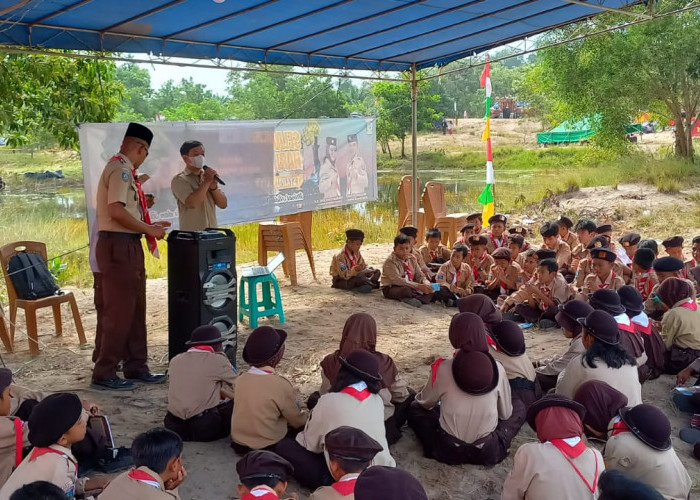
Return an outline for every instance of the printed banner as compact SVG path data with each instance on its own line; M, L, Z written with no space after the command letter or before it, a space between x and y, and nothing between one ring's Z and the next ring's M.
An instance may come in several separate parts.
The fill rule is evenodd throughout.
M165 122L144 124L155 133L149 155L138 171L151 177L143 185L144 192L155 195L155 205L150 209L151 219L171 221L174 229L178 227L177 204L170 187L173 177L186 168L179 151L182 142L197 139L204 144L206 165L216 170L226 185L221 187L228 199L228 208L216 212L220 226L272 219L279 216L376 200L377 192L375 122L373 118L351 118L347 119L322 119L274 121ZM79 132L89 224L93 227L98 182L105 165L119 149L127 123L87 123L80 125Z

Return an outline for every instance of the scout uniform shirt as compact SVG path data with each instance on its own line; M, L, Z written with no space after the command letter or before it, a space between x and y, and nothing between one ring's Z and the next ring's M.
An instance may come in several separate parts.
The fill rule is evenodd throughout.
M589 251L587 250L586 258L582 259L579 264L574 281L575 287L580 289L584 286L584 282L588 275L592 273L591 262L592 262ZM623 264L618 258L613 264L612 270L623 280L624 285L632 280L633 274L631 268Z
M502 500L521 500L525 499L540 500L550 499L583 500L590 500L598 497L598 477L605 468L602 456L598 450L588 446L579 456L573 458L567 457L552 443L548 441L544 443L526 443L517 450L514 459L514 464L503 485ZM567 441L574 440L582 438L568 438Z
M232 390L236 376L229 360L224 353L215 352L208 345L201 348L191 348L186 352L178 354L170 362L168 372L169 383L168 392L168 411L176 417L185 420L198 415L207 410L218 406L221 401L221 388ZM211 351L202 349L208 346Z
M475 285L479 284L484 285L489 278L491 267L495 264L495 260L486 251L478 261L474 259L471 253L465 259L465 263L471 267Z
M589 380L598 380L606 383L626 396L628 400L628 406L632 407L642 403L641 386L638 376L637 366L626 364L619 368L610 368L601 358L594 358L595 368L590 367L584 359L584 354L572 359L564 371L560 373L554 393L572 398L580 385Z
M166 490L162 478L157 473L145 466L142 466L124 473L114 478L99 496L99 500L171 500L180 498L176 490Z
M463 262L458 272L449 260L441 266L438 271L436 277L436 283L446 287L453 293L457 293L457 288L461 288L465 291L465 295L470 295L473 291L473 275L469 265Z
M615 271L611 271L609 275L602 281L596 274L590 274L585 278L581 292L584 294L591 294L600 289L606 289L617 290L625 285L624 281Z
M518 264L512 262L504 271L504 275L498 285L501 295L513 290L517 290L522 283L522 270ZM490 268L489 281L495 277L494 270L498 265L494 263Z
M586 349L583 345L581 333L579 335L572 339L567 350L564 354L555 356L551 359L541 361L539 366L535 369L536 373L548 376L558 376L568 365L573 358L585 353Z
M561 274L557 274L550 284L546 285L540 283L536 281L532 284L538 288L556 304L562 304L568 301L572 294L569 285ZM533 307L538 307L542 309L541 304L538 297L528 291L524 284L517 291L512 294L504 301L504 305L508 307L516 304L525 303Z
M415 401L426 409L432 409L439 404L440 412L439 422L442 429L449 434L466 443L472 443L491 434L497 428L499 419L506 420L511 417L512 412L511 391L504 367L497 361L499 384L490 392L480 395L469 394L458 387L452 374L452 367L453 359L446 359L440 358L431 365L431 378L416 396Z
M562 238L561 236L560 239L567 244L572 251L572 253L575 247L579 245L579 243L578 238L576 234L570 231L568 231L566 236Z
M415 289L418 284L422 284L427 281L419 266L417 260L409 257L407 261L400 260L393 251L383 264L381 276L381 287L384 288L390 286L407 286Z
M398 404L402 403L408 399L410 395L406 381L401 378L400 374L397 374L391 387L382 387L378 394L382 398L384 405L384 419L385 421L394 415L395 411L394 404ZM330 390L332 385L322 368L321 373L321 378L322 382L318 392L322 395L327 394Z
M39 402L45 398L46 394L42 392L32 390L15 384L11 384L10 388L11 406L10 415L15 415L23 403L29 400L33 400Z
M28 424L16 418L4 416L0 418L0 485L5 483L12 473L17 464L17 457L22 462L22 449L30 444L28 440Z
M654 287L660 282L654 270L651 268L641 273L633 273L632 285L641 293L642 297L645 301L649 298Z
M697 309L697 305L694 299L685 298L673 305L671 309L664 314L662 321L662 330L661 332L667 351L674 345L681 349L685 349L700 350L700 313Z
M355 254L352 254L345 245L344 245L340 252L333 256L330 268L330 274L332 277L336 277L347 280L357 275L357 272L353 268L358 265L366 265L364 260L359 251Z
M556 246L553 250L555 250L556 254L556 260L560 271L567 270L571 267L572 261L572 253L570 248L568 244L562 240L558 240ZM542 245L540 249L549 249L546 245Z
M96 206L98 229L104 231L131 233L136 232L126 228L110 217L108 208L110 204L118 202L123 204L128 213L141 222L142 218L139 199L134 177L134 168L130 161L125 155L117 154L111 158L103 170L98 184Z
M85 493L84 486L87 479L85 477L78 479L77 472L77 461L73 456L70 449L55 444L45 448L33 448L29 454L12 474L0 491L0 500L8 500L15 491L25 485L37 481L47 481L59 487L66 495L69 500Z
M657 450L647 445L633 434L621 420L619 416L613 419L609 436L604 451L604 457L607 468L620 471L629 477L643 482L655 488L665 499L680 500L688 499L692 483L690 476L681 462L673 448L666 450Z
M201 184L204 171L202 168L198 174L187 167L175 176L171 182L171 189L173 194L177 201L179 216L179 229L190 231L201 231L207 228L213 228L218 227L216 212L216 205L211 191L208 189L203 202L197 207L193 208L189 208L185 205L185 201Z
M486 233L487 240L486 251L490 255L495 249L500 248L508 248L508 241L507 234L504 232L500 239L494 237L490 231Z
M359 473L351 473L343 476L336 482L329 486L324 486L311 493L310 500L354 500L354 487Z
M237 378L235 392L236 401L234 405L231 428L231 438L235 442L253 449L262 449L277 443L285 437L288 431L288 427L297 428L303 426L307 419L309 413L301 410L297 403L295 391L291 383L285 378L276 374L272 367L265 366L261 368L252 367Z
M495 344L491 344L494 349L489 351L492 356L504 367L506 376L509 380L519 378L525 379L534 382L536 377L536 373L534 368L532 362L526 354L515 356L511 356L499 350L498 349ZM489 339L489 343L494 342Z
M424 245L419 248L419 251L423 260L426 264L431 262L437 259L441 259L444 261L449 261L451 256L451 251L445 246L439 243L439 246L433 251L430 250L427 245Z

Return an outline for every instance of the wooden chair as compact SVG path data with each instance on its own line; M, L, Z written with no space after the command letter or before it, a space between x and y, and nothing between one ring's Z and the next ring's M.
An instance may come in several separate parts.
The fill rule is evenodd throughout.
M419 241L423 238L425 230L425 211L420 208L417 214L417 222L412 221L412 192L413 186L412 177L407 175L402 178L398 188L398 224L397 233L403 227L409 225L414 225L418 230L418 237ZM417 177L416 182L416 196L418 196L417 190L420 185L420 181Z
M52 307L56 333L59 337L63 332L63 327L61 315L61 304L69 302L80 344L82 345L87 343L76 300L72 292L65 292L61 295L52 296L36 300L28 300L18 298L14 285L8 273L8 266L10 258L21 251L38 253L46 262L47 258L46 246L43 242L29 241L20 241L11 243L0 248L0 261L9 297L10 313L10 334L8 350L12 351L14 345L15 327L18 307L24 309L28 336L30 355L35 356L39 354L39 348L36 311L41 308ZM8 346L3 337L6 349Z
M316 280L315 267L311 246L305 236L300 222L264 222L259 224L258 241L258 261L260 265L267 265L267 252L282 252L285 257L283 264L284 275L290 278L292 286L297 286L296 261L296 250L301 249L305 250L308 257L314 280Z
M9 333L5 319L3 306L0 302L0 337L5 347L8 352L12 352L12 344L10 340Z
M425 210L425 223L427 228L436 228L440 230L442 234L441 240L443 244L451 246L455 243L459 235L459 231L466 222L467 214L447 214L447 209L444 192L444 184L433 181L426 183L422 197Z
M308 244L312 249L312 220L313 212L308 211L295 214L280 216L279 218L280 222L297 222L301 224L302 231Z

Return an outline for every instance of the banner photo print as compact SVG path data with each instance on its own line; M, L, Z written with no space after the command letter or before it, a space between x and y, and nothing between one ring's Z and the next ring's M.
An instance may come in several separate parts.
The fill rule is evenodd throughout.
M186 168L179 151L183 142L193 140L202 141L205 151L205 164L214 169L226 184L220 187L228 198L228 208L216 211L220 226L272 219L277 216L377 200L376 148L375 119L352 118L348 119L321 119L274 121L162 122L144 124L155 133L148 158L139 169L139 174L146 174L150 177L143 185L144 192L155 195L155 203L150 210L151 220L166 220L172 222L174 229L178 227L177 203L171 191L171 179ZM112 156L118 153L127 123L86 123L80 125L79 132L89 224L94 225L97 187L103 168Z

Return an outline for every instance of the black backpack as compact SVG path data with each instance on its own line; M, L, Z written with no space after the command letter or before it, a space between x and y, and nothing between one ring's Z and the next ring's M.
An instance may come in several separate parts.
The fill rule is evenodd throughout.
M19 298L26 300L35 300L58 294L60 290L41 255L37 253L33 253L24 251L16 254L10 258L8 269L9 274Z

